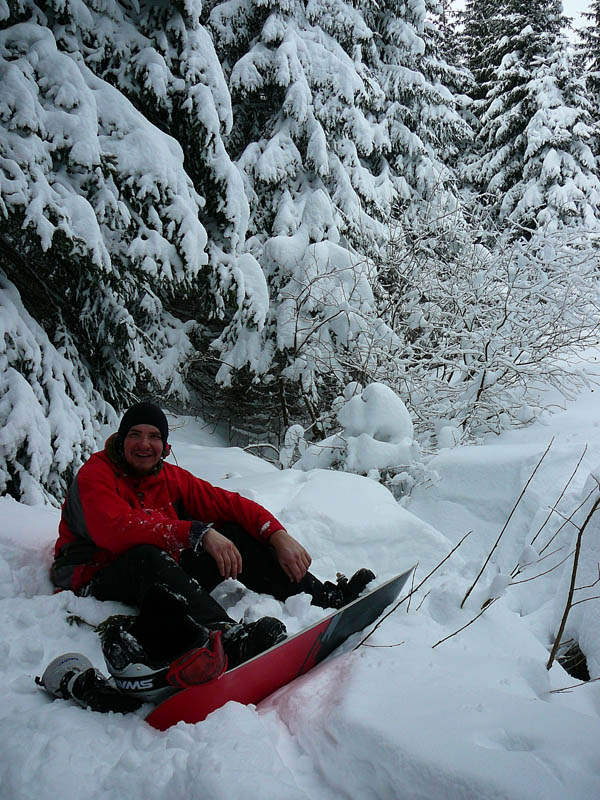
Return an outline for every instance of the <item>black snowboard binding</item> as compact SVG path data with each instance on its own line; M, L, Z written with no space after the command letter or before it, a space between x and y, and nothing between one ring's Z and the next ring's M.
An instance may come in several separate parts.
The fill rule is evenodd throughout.
M267 616L251 623L216 623L215 627L223 632L223 644L227 659L227 669L232 669L244 662L284 640L287 636L285 624L276 618Z
M67 700L73 698L80 706L102 713L110 712L125 713L137 710L142 704L138 699L124 694L111 684L108 679L99 672L84 655L77 653L66 653L54 659L46 668L41 678L36 677L36 683L44 688L51 696Z
M119 689L144 701L161 702L178 689L207 682L219 676L225 669L227 663L220 632L212 632L198 623L190 616L187 601L162 584L154 584L149 590L143 602L138 616L120 615L111 616L96 629L101 638L102 650L109 672Z
M362 568L354 573L352 577L348 579L343 575L338 573L337 578L337 585L341 590L343 598L343 605L346 605L355 600L360 596L366 587L376 576L372 571L366 568Z
M375 579L375 574L370 570L365 568L361 568L349 579L342 574L338 573L335 584L329 581L324 582L321 592L313 599L313 603L323 608L329 608L340 609L357 599L371 581Z

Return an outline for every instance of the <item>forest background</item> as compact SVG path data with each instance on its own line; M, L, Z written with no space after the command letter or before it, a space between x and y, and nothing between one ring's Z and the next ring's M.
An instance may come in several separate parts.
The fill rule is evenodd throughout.
M402 496L426 474L426 453L534 420L544 406L543 384L571 397L587 378L576 355L598 342L598 275L600 255L600 0L591 0L577 34L570 28L559 0L479 0L455 12L451 4L420 0L367 3L357 0L161 1L0 0L0 492L26 502L59 502L74 472L97 445L98 431L135 398L158 398L165 407L229 426L229 437L282 466L338 468L371 476ZM380 426L382 406L393 410L395 425Z

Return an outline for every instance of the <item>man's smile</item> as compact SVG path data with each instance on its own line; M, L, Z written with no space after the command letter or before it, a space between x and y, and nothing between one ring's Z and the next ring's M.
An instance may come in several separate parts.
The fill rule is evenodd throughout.
M146 424L137 424L128 431L123 444L125 460L133 469L142 474L148 474L155 468L163 454L164 444L159 429L152 425Z

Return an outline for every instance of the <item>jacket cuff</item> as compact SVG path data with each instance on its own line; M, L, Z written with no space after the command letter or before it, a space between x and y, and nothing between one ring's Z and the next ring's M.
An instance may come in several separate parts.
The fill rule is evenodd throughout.
M207 531L212 527L213 523L209 523L193 520L191 523L189 535L189 543L191 548L195 551L202 549L202 540Z

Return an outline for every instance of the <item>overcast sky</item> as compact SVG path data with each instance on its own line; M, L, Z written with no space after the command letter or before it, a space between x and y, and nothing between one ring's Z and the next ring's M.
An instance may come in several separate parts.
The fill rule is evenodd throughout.
M585 20L582 19L580 15L582 11L588 10L591 2L591 0L562 0L565 14L573 19L573 25L577 27L582 25ZM455 0L454 5L455 9L464 8L464 0Z
M576 26L580 26L584 21L580 16L581 12L589 10L590 0L563 0L563 7L566 15L573 18L573 24Z

